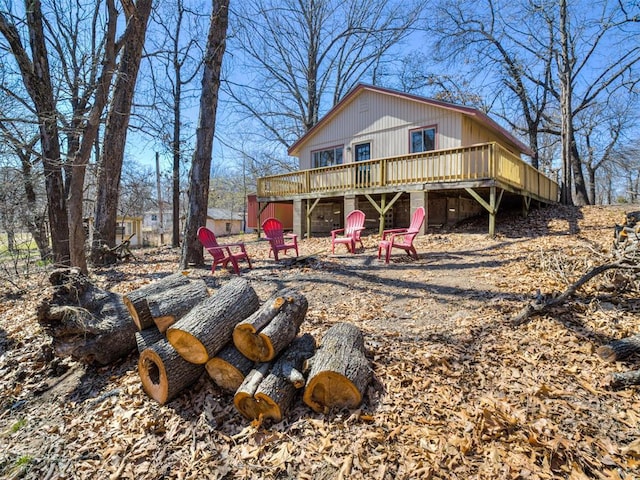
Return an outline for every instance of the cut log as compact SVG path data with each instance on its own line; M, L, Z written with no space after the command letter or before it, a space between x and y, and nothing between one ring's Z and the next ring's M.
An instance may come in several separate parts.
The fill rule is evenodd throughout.
M635 371L631 371L619 373L613 373L610 378L609 387L615 389L623 388L634 385L640 385L640 369Z
M240 352L248 358L256 362L269 362L288 346L297 335L307 312L308 304L306 297L293 288L287 288L278 292L273 296L251 317L237 325L233 332L233 342Z
M259 308L259 300L255 291L250 285L248 281L240 277L236 277L219 289L210 297L199 303L181 319L174 324L166 331L167 339L185 360L198 364L204 364L218 353L225 345L231 341L233 330L237 323L247 318Z
M148 309L157 328L163 333L172 325L181 318L199 303L209 297L207 286L203 280L193 280L188 283L166 291L150 296L147 300Z
M209 359L206 364L206 369L209 375L218 386L223 389L232 392L236 392L244 380L246 376L253 368L254 362L243 356L231 342L214 357Z
M186 361L179 355L166 339L162 339L141 353L138 364L138 371L144 391L152 398L162 405L176 397L180 392L198 380L204 370L203 365L196 365Z
M54 270L49 279L53 287L51 295L46 295L37 308L37 318L44 331L53 338L52 345L57 355L62 357L69 356L84 363L98 365L107 365L127 355L136 348L135 329L120 294L103 290L92 284L89 278L82 274L79 269L67 269Z
M303 366L306 360L314 355L315 347L315 340L309 333L295 339L276 361L262 364L256 369L252 370L238 389L234 397L234 406L242 415L251 420L264 420L269 419L277 422L281 421L284 415L289 409L297 389L304 386Z
M303 401L315 411L327 413L331 408L356 408L361 402L366 388L372 377L372 369L365 356L363 335L356 326L346 323L337 323L326 332L316 353L310 361L311 369L303 397Z
M154 326L135 333L135 337L138 350L139 353L141 353L145 350L150 347L157 342L165 338L163 334Z
M597 349L597 354L604 360L608 362L612 362L625 359L634 354L640 352L640 335L634 335L618 340L614 341Z
M147 300L150 297L173 289L191 282L188 277L189 271L180 271L158 280L138 289L128 293L123 296L124 302L131 316L135 325L139 331L154 325L153 319L148 307Z

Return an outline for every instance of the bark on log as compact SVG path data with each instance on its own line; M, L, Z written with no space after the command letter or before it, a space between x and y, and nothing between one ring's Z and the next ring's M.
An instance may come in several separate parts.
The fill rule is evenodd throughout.
M608 362L612 362L625 359L635 353L640 352L640 336L639 334L614 341L597 349L597 354L604 360Z
M132 318L135 325L139 331L154 325L153 319L148 307L147 299L152 296L169 291L190 282L188 277L189 271L180 271L133 291L128 293L123 296L124 302Z
M193 280L188 283L164 292L150 296L147 300L148 309L155 324L160 332L164 333L167 329L199 303L209 297L207 286L203 280Z
M619 373L613 373L610 378L609 387L614 389L623 388L634 385L640 385L640 369L635 371L631 371Z
M218 353L225 345L231 341L233 330L237 323L252 315L259 308L259 300L256 293L247 280L240 277L236 277L217 290L214 294L197 305L181 319L170 327L166 332L167 338L172 345L187 361L198 364L204 364Z
M51 296L44 299L37 308L38 321L46 333L52 337L54 350L58 356L69 356L86 364L106 365L127 355L136 348L135 333L136 329L125 306L121 295L103 290L92 284L88 277L84 276L79 269L60 269L52 272L49 279L53 287Z
M203 365L196 365L186 361L179 355L166 339L162 339L141 353L138 364L138 371L144 391L152 398L162 405L176 397L180 392L198 380L204 370Z
M254 362L242 355L231 342L214 357L208 360L206 364L206 369L209 375L218 386L223 389L232 392L236 392L244 380L246 376L253 368Z
M356 326L346 323L337 323L326 332L316 353L310 361L311 369L303 397L304 402L311 407L314 411L327 413L331 408L356 408L361 402L366 388L372 377L372 371L364 352L364 339L362 333Z
M135 337L138 350L139 353L141 353L145 350L150 347L157 342L165 338L163 334L154 326L135 333Z
M306 360L314 355L315 347L315 340L309 333L295 339L276 361L263 364L249 374L234 396L234 406L242 415L251 420L262 420L269 419L279 423L290 407L297 389L304 387L303 366Z
M233 342L240 352L248 358L256 362L268 362L272 360L289 345L298 334L300 326L304 320L308 307L308 303L306 297L293 288L287 288L278 292L267 301L256 313L246 320L235 326L233 333Z

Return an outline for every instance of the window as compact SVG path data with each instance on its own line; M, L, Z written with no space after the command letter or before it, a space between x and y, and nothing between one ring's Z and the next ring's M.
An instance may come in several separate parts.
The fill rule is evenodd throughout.
M151 221L155 221L153 222L157 221L157 215L155 214L151 214Z
M411 153L415 153L433 150L435 150L435 137L436 131L435 127L430 127L428 128L423 128L416 130L412 130L410 133L411 149Z
M343 146L339 146L324 150L320 150L312 152L312 168L316 168L329 166L343 164Z
M225 225L225 229L226 233L231 233L232 229L231 227L231 223L230 222L226 222Z

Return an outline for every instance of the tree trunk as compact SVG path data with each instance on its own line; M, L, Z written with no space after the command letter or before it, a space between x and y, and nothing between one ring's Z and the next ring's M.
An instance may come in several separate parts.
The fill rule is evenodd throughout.
M281 421L284 415L289 409L297 389L304 387L304 377L302 372L305 361L314 355L315 347L315 340L309 333L295 339L275 362L263 364L249 374L234 396L234 405L239 412L249 419L254 420L270 419L276 422Z
M218 290L210 297L197 305L181 319L169 328L166 333L167 338L174 348L188 361L197 364L205 364L210 358L215 356L231 339L235 325L255 312L259 306L259 300L254 290L246 280L240 277L236 277Z
M231 342L214 357L209 359L206 364L206 369L209 375L218 386L223 389L234 393L240 386L248 373L252 370L254 363L239 352Z
M292 288L288 288L280 291L265 303L262 308L251 317L237 325L233 332L233 340L236 347L246 357L257 362L268 362L275 358L297 336L300 326L304 320L308 306L307 298Z
M92 259L95 264L100 264L102 245L114 246L116 242L115 232L119 189L126 140L134 91L146 35L147 25L152 5L152 0L138 0L129 12L124 46L105 129L103 152L98 170L94 235L92 250Z
M597 353L604 361L611 362L622 360L640 351L640 334L639 334L618 340L612 342L607 345L602 346L597 349Z
M164 333L168 328L185 315L195 306L209 297L207 286L203 280L195 280L173 289L151 297L147 301L149 310L155 324L161 333Z
M152 315L149 309L148 299L155 296L172 290L187 284L191 281L187 276L190 272L186 271L180 271L124 295L123 300L138 330L142 330L150 327L155 326Z
M176 397L180 392L198 380L205 368L201 365L195 365L183 359L167 341L163 339L155 343L141 353L138 364L138 370L143 388L148 395L162 405Z
M106 365L128 354L136 348L135 329L121 296L112 292L105 291L91 284L90 280L77 269L59 269L50 274L50 282L54 287L51 298L43 300L37 310L39 323L53 339L53 347L58 356L70 356L79 361L90 364Z
M372 370L364 352L364 340L361 332L356 326L346 323L337 323L327 331L315 356L309 361L311 368L303 398L304 402L311 407L314 411L327 413L331 408L356 408L361 402L367 386L372 378Z
M214 0L205 56L198 126L196 132L196 144L189 176L188 211L185 228L182 251L180 262L181 268L186 268L190 263L199 266L204 265L203 250L197 238L197 229L206 224L206 211L208 203L210 170L211 170L212 153L222 62L225 49L228 21L228 10L229 0Z

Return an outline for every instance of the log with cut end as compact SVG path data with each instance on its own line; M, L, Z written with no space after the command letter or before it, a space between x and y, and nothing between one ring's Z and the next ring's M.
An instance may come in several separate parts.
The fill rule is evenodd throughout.
M138 363L138 371L144 391L152 398L162 405L176 397L180 392L198 380L205 368L201 365L196 365L186 361L179 355L166 339L162 339L141 353Z
M237 323L247 318L259 308L259 300L256 293L247 280L237 277L224 285L212 295L197 305L165 332L168 340L184 359L190 362L198 364L204 364L218 353L225 345L231 341L233 330Z
M258 368L251 371L237 391L234 397L234 406L245 417L252 420L269 419L279 423L290 407L297 389L304 387L304 377L302 372L305 361L313 355L315 350L315 340L309 333L295 339L279 358L273 362L261 364Z
M202 280L193 280L188 283L166 291L148 297L147 301L148 309L157 328L163 333L172 325L181 318L200 302L206 299L209 295L206 283Z
M310 361L311 368L303 397L303 401L315 411L325 413L334 408L356 408L361 402L367 386L372 378L372 371L364 351L364 341L362 333L356 326L346 323L337 323L326 332L316 353Z
M620 339L598 348L597 353L602 359L608 362L613 362L627 358L635 353L640 352L640 336L639 334Z
M188 271L180 271L158 280L154 282L124 295L123 300L132 318L135 325L139 331L154 325L153 318L148 308L147 299L152 296L165 292L170 291L175 288L189 283Z
M145 350L150 347L157 342L165 338L163 334L154 326L135 333L135 337L138 350L139 353L141 353Z
M238 351L232 343L228 343L215 357L209 359L206 364L206 369L209 375L216 384L221 388L228 391L233 392L237 391L247 375L253 368L254 362L247 358Z
M248 358L256 362L269 362L285 349L297 335L307 312L308 304L306 297L293 288L287 288L278 292L273 296L253 315L237 325L233 332L233 342L240 352Z

